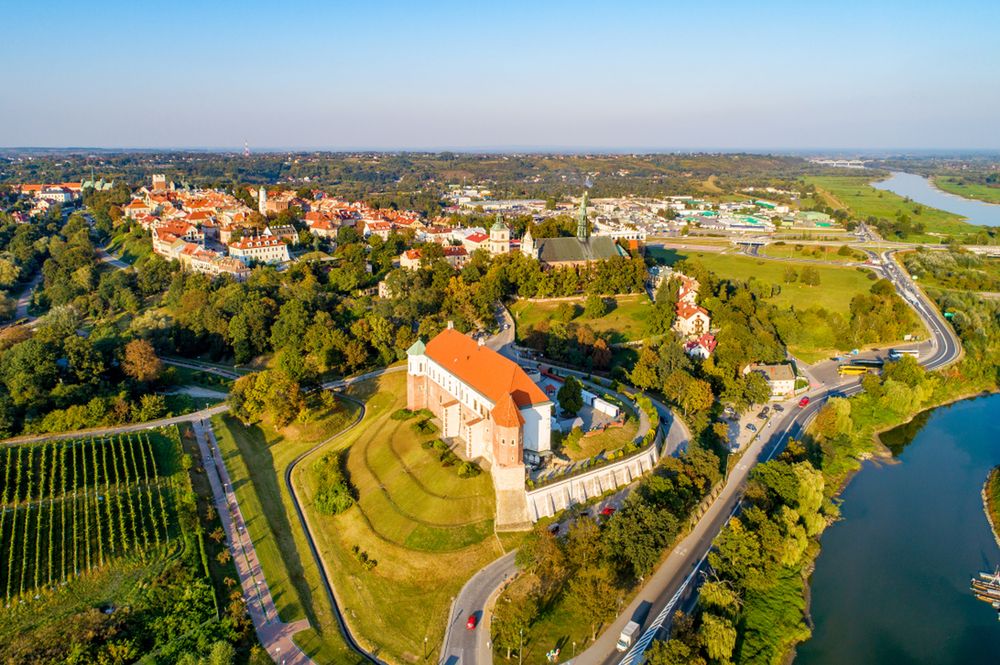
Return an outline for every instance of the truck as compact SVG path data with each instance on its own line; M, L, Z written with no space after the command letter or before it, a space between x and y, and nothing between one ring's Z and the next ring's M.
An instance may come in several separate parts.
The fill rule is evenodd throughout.
M641 626L636 621L630 621L622 631L616 644L617 651L621 652L625 652L632 646Z

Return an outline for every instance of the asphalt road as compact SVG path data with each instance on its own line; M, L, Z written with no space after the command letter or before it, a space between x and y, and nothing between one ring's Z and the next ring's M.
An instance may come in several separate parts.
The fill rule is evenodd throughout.
M683 604L692 602L713 540L737 509L748 474L758 461L768 461L783 449L789 438L800 437L833 391L849 395L860 391L860 381L856 379L833 387L823 386L809 391L811 402L804 408L790 406L776 423L774 434L767 438L759 436L745 453L730 475L722 491L686 538L677 544L666 560L647 582L636 598L604 632L590 648L572 661L579 664L628 664L640 662L642 651L654 637L661 637L669 627L669 616ZM936 369L960 359L962 351L959 340L934 306L892 259L893 250L882 254L884 264L880 270L893 282L899 292L914 308L932 335L929 354L920 360L927 369ZM615 642L625 624L634 617L643 627L643 635L634 648L624 655L615 651Z

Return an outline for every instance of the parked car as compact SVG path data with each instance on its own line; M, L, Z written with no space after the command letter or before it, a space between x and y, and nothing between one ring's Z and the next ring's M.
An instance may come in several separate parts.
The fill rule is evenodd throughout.
M770 412L770 408L766 407L760 411L757 416L760 419L764 419L768 417Z
M605 517L609 517L616 512L616 508L612 506L607 506L602 509L600 514Z
M775 412L780 413L784 411L784 407L779 404L775 404L773 408Z
M811 401L809 397L803 397L799 402L798 404L799 408L803 408L809 405L810 401Z
M746 428L748 431L755 432L757 431L757 427L752 423L747 423Z
M549 526L549 532L553 534L554 535L558 535L560 529L560 525L559 523L555 523Z
M477 618L475 614L468 616L466 624L466 628L469 630L475 630L477 623Z

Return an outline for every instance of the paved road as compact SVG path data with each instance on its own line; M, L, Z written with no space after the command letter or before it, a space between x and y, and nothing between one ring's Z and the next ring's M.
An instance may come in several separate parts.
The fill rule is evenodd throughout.
M243 375L237 370L195 360L169 357L165 357L161 359L163 363L189 369L202 371L220 376L224 378L236 379Z
M825 385L810 391L811 403L805 408L789 407L776 422L774 434L769 437L758 437L733 469L721 492L685 539L679 542L630 605L604 632L593 645L572 661L578 664L638 663L645 646L655 637L662 637L669 624L669 616L685 602L692 603L712 541L737 509L748 474L757 461L767 461L783 449L789 438L800 437L833 391L849 395L860 391L860 380L854 380L831 389ZM962 351L959 340L937 310L915 286L893 260L893 250L883 253L885 274L914 308L932 333L931 352L920 361L928 369L937 369L960 359ZM635 648L623 656L615 651L614 645L625 624L637 615L648 615L649 619L643 622L644 634Z
M501 589L515 574L517 570L515 563L516 551L512 551L499 558L475 574L463 587L453 603L444 639L440 662L449 665L480 663L486 663L491 661L489 641L490 637L491 604ZM466 627L466 621L471 614L477 617L477 629L469 631Z
M115 257L109 253L102 247L97 247L96 252L101 263L106 263L117 269L124 269L132 267L131 265Z
M23 289L18 298L14 316L14 321L19 321L23 319L33 320L37 317L29 316L28 309L34 291L43 278L42 270L38 270L31 280Z
M113 427L92 428L67 432L20 436L0 441L0 445L12 445L50 440L70 439L91 436L98 437L130 432L135 432L160 427L201 420L229 410L229 404L223 403L187 414L140 423L129 424Z
M282 622L279 617L240 509L225 465L211 426L206 420L197 420L192 424L200 449L205 470L211 486L217 512L222 522L238 574L248 612L261 643L275 663L291 665L307 665L312 663L311 659L299 649L292 639L295 633L309 628L309 622L305 619L289 624Z

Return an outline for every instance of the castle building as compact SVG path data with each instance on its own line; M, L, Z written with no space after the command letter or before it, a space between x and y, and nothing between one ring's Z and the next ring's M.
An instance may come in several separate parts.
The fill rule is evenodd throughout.
M425 344L419 340L408 351L407 400L409 410L429 409L440 421L442 437L460 440L464 447L464 456L469 459L484 458L490 463L495 485L499 488L524 490L524 462L534 463L550 450L552 402L517 364L465 335L449 327Z
M491 256L495 256L509 253L510 249L510 230L503 221L500 215L498 214L495 222L490 231L488 250Z

